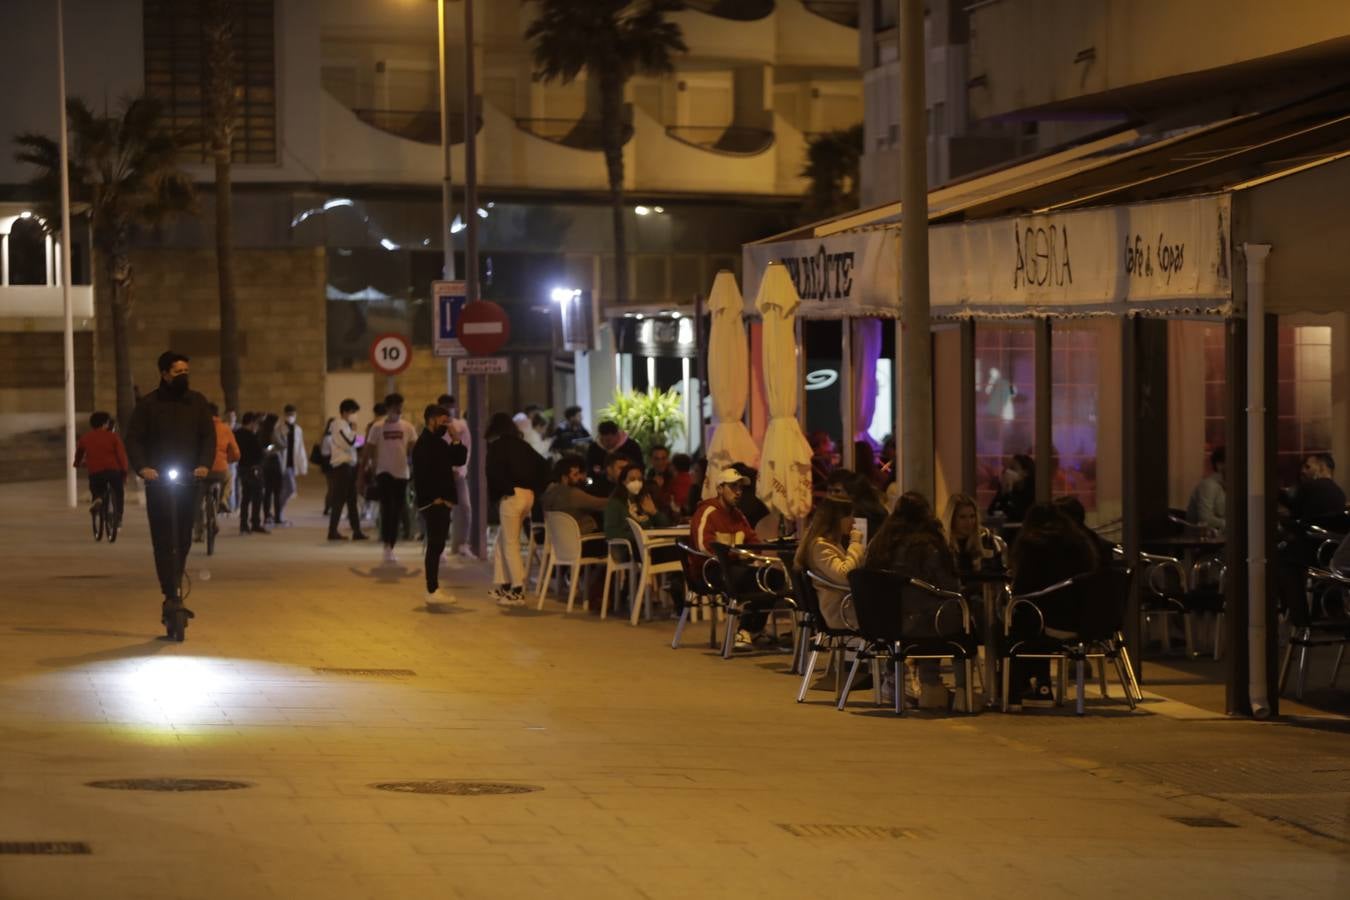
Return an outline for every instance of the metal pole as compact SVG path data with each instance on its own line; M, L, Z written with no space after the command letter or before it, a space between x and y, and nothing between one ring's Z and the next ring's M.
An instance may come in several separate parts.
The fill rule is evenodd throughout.
M1248 691L1252 717L1265 720L1272 713L1267 688L1266 605L1267 601L1266 464L1266 339L1265 314L1266 260L1271 248L1270 244L1244 244L1247 288L1247 441L1248 645Z
M851 470L856 465L855 442L856 425L855 418L855 394L858 375L854 366L853 335L853 319L847 317L841 320L841 349L840 386L842 429L841 459L843 467Z
M443 262L442 279L453 280L455 276L455 265L451 230L453 215L452 188L451 141L449 118L449 86L448 81L446 0L438 0L438 57L440 132L443 157L442 197L442 229ZM454 376L454 357L446 359L446 391L452 395L457 394Z
M926 52L925 48L923 0L902 0L900 29L901 51L901 109L902 303L901 383L904 451L902 487L932 498L935 491L929 287L925 77Z
M473 0L464 0L464 57L465 73L464 186L465 266L466 305L479 301L478 244L478 224L476 186L476 136L477 102L475 84ZM481 436L488 417L486 375L473 375L468 378L473 421L479 432L471 467L475 493L475 527L472 535L473 551L480 558L487 558L487 522L486 445Z
M58 80L60 136L61 244L60 260L64 326L63 334L67 504L71 509L77 505L78 497L76 471L72 464L75 452L75 394L73 328L73 312L71 299L70 194L68 167L68 131L66 111L66 86L64 64L63 0L58 0L57 7Z

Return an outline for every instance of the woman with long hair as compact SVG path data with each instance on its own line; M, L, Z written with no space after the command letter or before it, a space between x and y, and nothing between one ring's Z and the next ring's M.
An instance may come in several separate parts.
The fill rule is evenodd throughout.
M947 534L948 544L956 560L958 573L965 574L982 571L987 568L1001 569L1006 563L997 552L993 534L981 525L977 503L969 494L957 493L950 496L946 507Z
M604 532L607 539L625 541L629 547L629 559L637 559L628 519L633 519L643 529L666 527L674 524L672 517L658 509L652 487L646 480L643 466L629 465L623 471L605 509L604 516ZM684 560L683 550L673 546L659 546L650 549L650 563L659 564ZM676 574L670 591L677 611L683 607L683 575Z
M869 568L891 570L919 579L944 590L957 591L959 587L955 558L927 499L916 491L902 493L893 510L869 545L864 560L864 565ZM920 707L946 709L951 707L952 693L943 685L940 674L940 663L936 660L920 660L918 666L920 689L918 700ZM964 669L960 666L955 666L955 677L958 688L964 686ZM891 677L889 673L882 689L885 695Z
M797 568L839 585L847 585L849 573L861 564L864 550L862 535L854 526L854 518L852 504L846 499L828 496L817 502L805 534L800 541L794 562ZM847 592L817 585L817 593L825 623L832 628L856 628L856 623L844 604Z

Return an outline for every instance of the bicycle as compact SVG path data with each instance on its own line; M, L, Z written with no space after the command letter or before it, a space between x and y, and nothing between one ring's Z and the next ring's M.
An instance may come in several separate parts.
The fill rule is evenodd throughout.
M201 508L203 527L203 535L207 556L213 555L215 540L219 530L218 517L221 499L221 483L217 481L208 481L202 493Z
M111 484L104 481L94 495L90 508L92 531L96 542L101 541L106 536L110 544L115 542L120 525L120 511L114 511L115 496Z

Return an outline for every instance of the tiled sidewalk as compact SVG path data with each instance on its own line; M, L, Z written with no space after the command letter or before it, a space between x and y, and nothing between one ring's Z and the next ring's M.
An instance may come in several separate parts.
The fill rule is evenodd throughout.
M1095 703L1086 719L1044 714L894 718L860 703L837 714L821 690L799 707L785 657L761 655L722 661L697 643L707 630L692 628L686 649L670 651L671 622L628 624L580 614L501 612L483 598L480 569L446 570L462 601L441 615L423 610L418 548L408 547L398 568L379 567L377 546L326 544L314 509L319 489L313 479L294 507L301 524L270 536L238 537L227 528L214 559L192 558L194 622L183 646L157 640L157 602L142 511L131 509L128 530L113 547L93 544L83 514L62 509L57 484L0 486L0 553L6 576L0 599L0 842L85 841L89 855L0 855L0 898L84 898L720 897L951 896L1345 897L1350 893L1350 741L1334 732L1202 717L1189 720ZM153 777L232 779L248 783L242 790L189 793L126 792L86 787L91 780ZM467 796L391 793L370 785L418 778L536 785L531 793ZM1238 827L1189 828L1171 817L1218 819ZM406 675L324 673L321 668L412 670Z

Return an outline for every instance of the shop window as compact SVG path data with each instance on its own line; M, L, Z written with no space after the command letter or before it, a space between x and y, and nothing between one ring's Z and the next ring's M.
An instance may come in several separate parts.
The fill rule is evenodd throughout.
M1204 356L1204 467L1208 471L1210 456L1214 450L1226 444L1226 418L1224 397L1227 385L1225 335L1223 326L1206 324L1197 326L1203 329L1202 343Z
M1276 466L1280 485L1296 484L1302 460L1310 453L1331 452L1332 435L1331 410L1332 400L1331 328L1327 326L1281 326L1278 331L1278 390Z
M1054 449L1052 497L1075 496L1089 512L1097 508L1097 460L1098 400L1101 386L1099 368L1098 332L1095 328L1055 323L1052 340L1052 440Z
M1000 474L1008 457L1021 453L1032 455L1034 451L1034 334L1031 326L981 325L976 328L975 366L976 408L976 453L977 501L983 509L996 494Z

